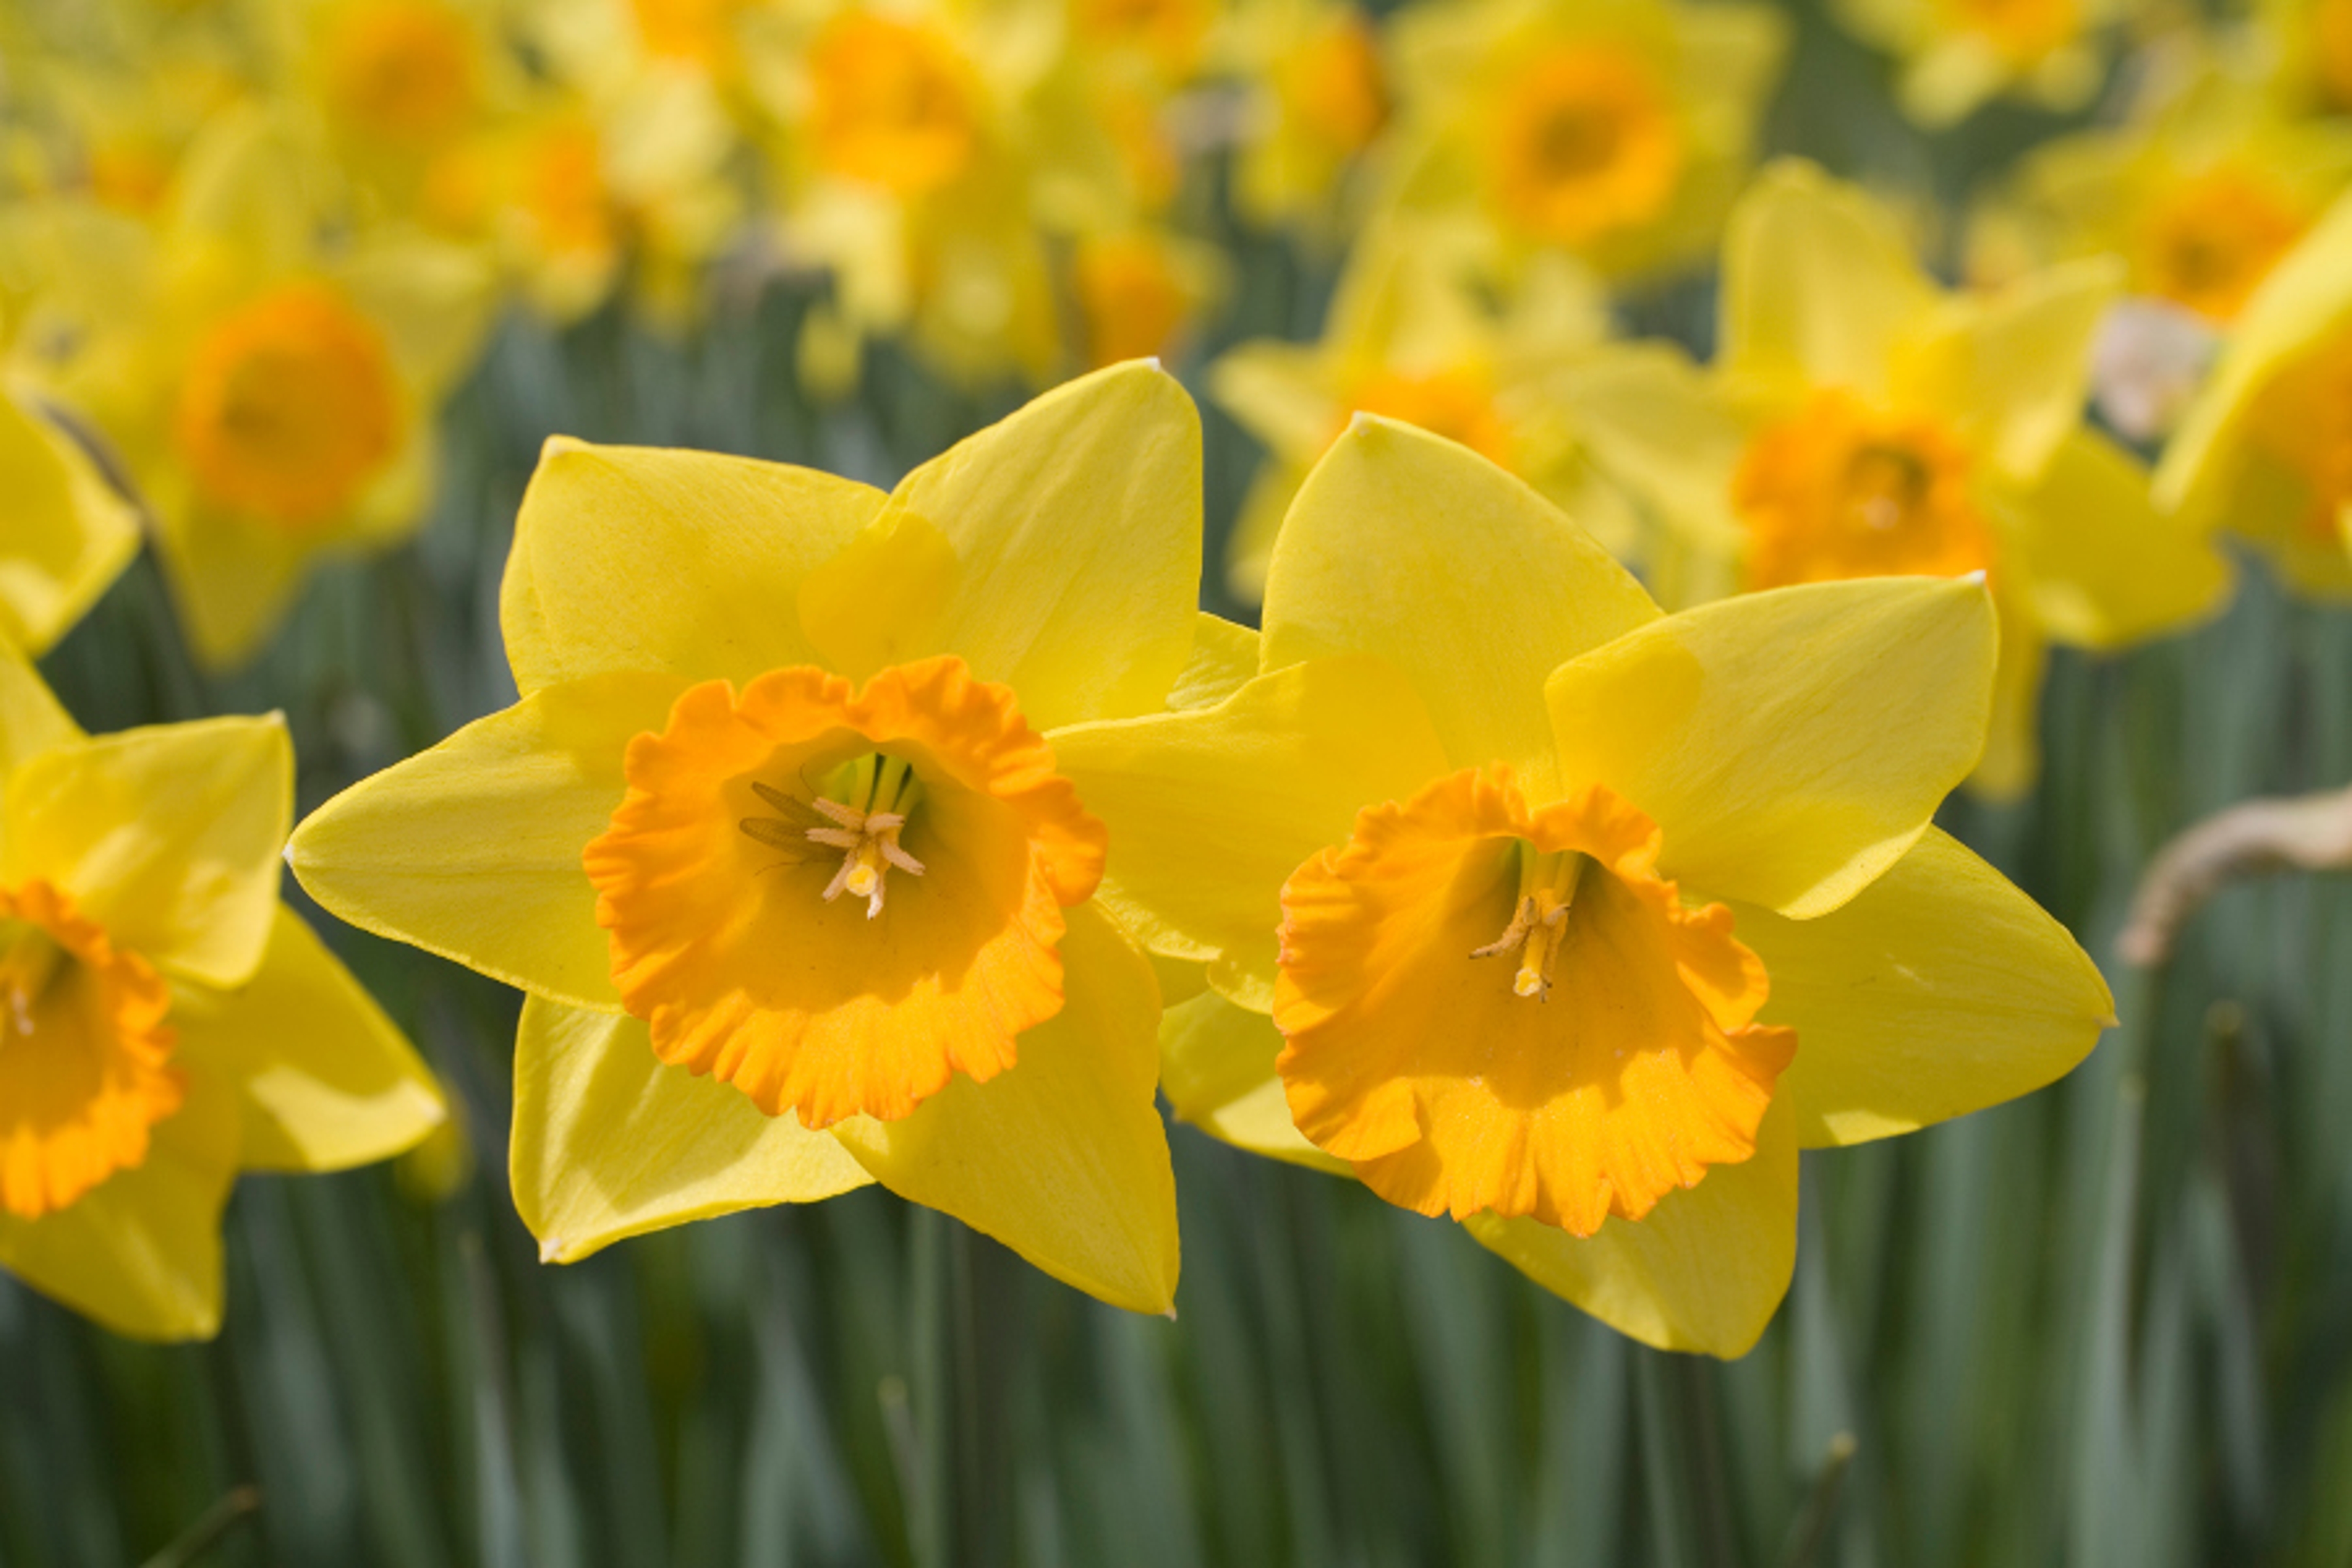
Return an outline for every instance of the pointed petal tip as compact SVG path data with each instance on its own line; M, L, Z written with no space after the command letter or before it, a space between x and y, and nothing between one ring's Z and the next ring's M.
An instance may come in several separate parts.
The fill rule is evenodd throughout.
M548 1237L541 1240L539 1251L539 1258L543 1265L562 1263L565 1261L563 1255L567 1245L559 1237Z

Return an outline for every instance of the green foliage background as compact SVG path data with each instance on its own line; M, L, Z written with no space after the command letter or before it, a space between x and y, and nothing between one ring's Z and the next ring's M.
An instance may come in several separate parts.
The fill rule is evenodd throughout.
M1793 1293L1759 1350L1734 1365L1644 1352L1538 1290L1449 1226L1397 1212L1353 1186L1174 1131L1186 1259L1177 1322L1126 1317L1042 1279L986 1240L873 1190L640 1238L572 1268L541 1267L504 1189L513 995L440 962L336 927L335 942L425 1049L462 1102L474 1165L438 1203L399 1170L242 1183L228 1216L231 1312L217 1343L161 1350L118 1342L0 1279L0 1566L188 1561L201 1515L249 1482L261 1506L199 1553L211 1563L677 1567L723 1564L1555 1565L2346 1564L2352 1557L2352 889L2298 879L2235 889L2205 912L2168 971L2114 978L2123 1023L2068 1082L2025 1101L1890 1144L1805 1158L1802 1240ZM855 405L812 407L790 374L800 295L730 304L683 343L604 315L560 337L516 320L446 416L446 465L437 513L413 547L326 574L257 668L216 684L193 674L152 565L138 566L45 666L72 710L93 729L284 706L298 737L302 808L511 699L495 627L496 584L518 498L544 434L756 452L885 482L1019 401L955 393L885 351ZM2226 619L2113 662L2060 657L2044 700L2045 778L2030 804L1997 812L1956 800L1946 822L2067 921L2101 960L2151 847L2196 816L2250 795L2352 779L2352 616L2288 602L2252 569ZM1955 136L1922 141L1887 106L1884 68L1809 14L1769 143L1945 204L2057 122L1996 110ZM1238 287L1216 340L1316 331L1329 262L1235 233ZM1208 409L1212 561L1255 459L1246 437ZM1632 304L1632 324L1704 347L1712 295L1698 284Z

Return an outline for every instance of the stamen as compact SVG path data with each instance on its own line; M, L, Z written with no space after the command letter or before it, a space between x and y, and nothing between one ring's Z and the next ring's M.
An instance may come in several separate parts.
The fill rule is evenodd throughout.
M1496 941L1473 951L1470 956L1476 960L1519 952L1520 962L1513 981L1515 994L1548 1000L1570 907L1589 857L1574 852L1538 852L1524 842L1517 847L1520 859L1520 890L1510 922Z
M842 851L842 862L821 896L825 902L835 901L845 893L866 900L868 919L879 917L887 900L887 872L894 868L916 878L925 874L925 866L901 847L898 840L921 792L909 763L875 752L856 761L835 777L834 788L862 806L819 795L804 801L756 781L751 785L761 799L786 815L783 820L749 816L740 824L743 832L765 846L791 849L804 844Z

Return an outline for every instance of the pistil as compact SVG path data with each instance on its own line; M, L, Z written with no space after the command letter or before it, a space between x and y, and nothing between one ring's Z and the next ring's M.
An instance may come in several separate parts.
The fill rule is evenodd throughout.
M795 848L807 844L842 852L841 864L821 896L830 903L845 893L866 900L868 920L878 917L887 903L887 873L893 868L921 878L926 867L903 848L898 841L921 791L909 763L876 753L849 767L836 791L845 800L820 795L805 802L755 780L751 786L762 800L783 814L785 820L746 818L740 826L749 836L777 848Z
M1518 952L1521 958L1512 984L1516 995L1547 1001L1575 893L1590 857L1576 852L1538 852L1523 842L1518 848L1520 866L1519 888L1511 921L1496 940L1472 952L1474 960Z

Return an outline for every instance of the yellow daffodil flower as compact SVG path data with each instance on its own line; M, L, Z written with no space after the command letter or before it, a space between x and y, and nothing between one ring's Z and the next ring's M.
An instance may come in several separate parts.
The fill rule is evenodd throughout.
M1129 359L1174 355L1181 352L1206 308L1224 289L1223 257L1215 248L1160 229L1135 228L1080 236L1071 247L1070 286L1081 337L1079 348L1088 368L1099 368Z
M2001 670L1989 742L1972 785L1997 797L2026 789L2037 773L2036 701L2049 643L2107 649L2186 626L2217 606L2229 575L2205 533L2158 513L2137 460L2080 420L2094 334L2118 283L2113 263L2089 260L2049 268L1985 296L1945 293L1918 268L1885 210L1803 164L1771 169L1735 211L1725 247L1721 357L1706 377L1669 351L1612 362L1558 388L1596 450L1663 510L1686 552L1657 572L1670 603L1699 603L1732 591L1882 574L1988 575L2001 618Z
M1393 94L1378 30L1367 13L1351 0L1239 0L1233 11L1231 68L1245 89L1233 189L1237 210L1263 226L1303 222L1312 230L1328 230L1336 224L1350 175L1389 122Z
M1130 363L1066 385L916 470L889 495L806 469L702 454L551 443L522 503L501 612L520 702L334 799L297 831L289 857L303 884L345 920L460 961L528 991L518 1047L512 1174L518 1207L551 1260L571 1261L636 1233L757 1205L813 1201L876 1181L992 1235L1046 1271L1120 1307L1167 1310L1178 1274L1172 1174L1153 1095L1159 1000L1150 963L1090 898L1104 868L1105 829L1056 766L1057 736L1076 722L1160 710L1193 653L1200 485L1198 418L1178 385L1154 368Z
M1672 0L1477 0L1421 5L1392 22L1400 108L1393 199L1412 212L1475 215L1489 226L1504 257L1564 248L1615 279L1643 279L1696 260L1711 247L1749 165L1757 120L1784 54L1786 26L1771 6L1734 3L1679 4Z
M2273 88L2282 95L2290 112L2336 115L2352 114L2352 0L2259 0L2250 20L2252 52L2267 68Z
M1857 37L1895 56L1902 62L1897 98L1906 113L1921 125L1936 129L1956 123L1995 98L2017 98L2054 111L2078 109L2092 98L2105 78L2111 33L2142 6L2142 0L1842 0L1835 11Z
M324 552L382 548L415 529L427 506L436 397L468 361L487 317L488 275L463 255L419 244L366 243L324 249L301 203L302 165L264 121L241 118L220 124L191 156L162 233L113 232L120 255L91 258L90 271L125 283L103 300L69 272L52 274L71 331L39 334L66 346L36 372L110 442L154 522L158 550L196 654L216 666L247 659L277 623L311 563Z
M835 298L810 317L803 364L817 380L840 384L855 374L855 347L868 337L907 334L939 370L973 383L1013 372L1043 381L1061 350L1051 274L1033 212L1027 102L1055 62L1015 16L972 16L961 6L875 4L809 7L816 21L790 54L793 68L771 98L782 134L772 139L782 204L781 234L790 258L831 274Z
M2169 302L2222 327L2231 321L2257 285L2352 179L2352 126L2283 117L2269 98L2235 79L2210 72L2137 110L2126 125L2044 142L2023 160L2002 199L1978 216L1972 236L1971 270L1979 278L2002 279L2032 266L2112 253L2126 258L2131 292Z
M2157 502L2193 527L2221 524L2256 545L2290 583L2305 592L2334 597L2352 594L2352 198L2345 198L2268 276L2240 312L2214 370L2164 454L2154 485Z
M1211 366L1213 396L1268 449L1269 458L1249 493L1227 552L1226 578L1236 598L1258 600L1276 533L1306 473L1360 411L1393 417L1456 440L1524 478L1590 523L1621 558L1635 550L1635 522L1626 504L1597 473L1549 385L1560 369L1601 353L1609 327L1605 300L1594 280L1566 258L1549 257L1531 266L1511 299L1497 302L1446 235L1391 223L1375 226L1359 240L1334 298L1323 338L1311 345L1262 339L1236 345Z
M1549 502L1465 447L1389 420L1361 416L1310 475L1276 545L1254 668L1213 707L1080 727L1055 737L1060 767L1109 825L1116 848L1102 895L1164 958L1204 963L1207 988L1169 1012L1167 1089L1178 1112L1242 1147L1350 1173L1393 1204L1454 1219L1540 1283L1648 1344L1734 1357L1754 1342L1789 1285L1796 1237L1798 1151L1897 1134L2032 1090L2071 1069L2109 1020L2110 996L2085 953L2026 897L1930 822L1981 747L1997 653L1994 608L1978 582L1910 578L1805 584L1664 616L1636 582Z
M85 737L21 655L0 645L0 1269L122 1334L153 1341L205 1338L217 1331L223 1304L219 1215L237 1171L335 1171L383 1159L422 1142L445 1116L441 1094L408 1044L277 890L294 778L291 752L279 719L227 718Z

